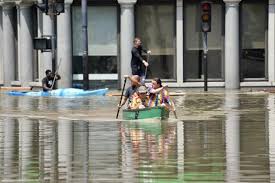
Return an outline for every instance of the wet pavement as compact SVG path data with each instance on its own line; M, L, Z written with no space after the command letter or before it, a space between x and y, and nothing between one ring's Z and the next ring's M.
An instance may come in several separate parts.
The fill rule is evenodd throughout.
M126 121L119 119L115 119L119 97L108 96L100 97L57 98L49 97L25 97L9 96L0 92L0 182L155 182L267 182L275 182L275 94L260 92L245 92L220 90L206 93L187 91L185 95L173 97L177 107L178 120L171 114L169 120Z

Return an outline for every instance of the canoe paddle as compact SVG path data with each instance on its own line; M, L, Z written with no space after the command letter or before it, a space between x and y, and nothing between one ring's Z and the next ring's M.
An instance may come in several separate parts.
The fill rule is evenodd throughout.
M61 57L60 59L56 70L53 81L51 88L52 89L53 89L56 79L56 75L58 72L60 65L61 61Z
M125 87L126 81L127 81L127 77L125 77L122 91L120 98L119 105L120 106L121 104L122 99ZM118 115L119 115L120 108L119 106L118 108L116 118L117 119L118 119Z
M178 119L177 115L175 110L173 112L176 120L177 119Z
M176 120L177 119L178 119L176 112L175 105L173 101L171 99L172 109Z
M144 78L142 78L142 82L144 85L145 81L146 78L147 72L148 65L145 69ZM147 63L149 63L149 58L150 54L147 54Z

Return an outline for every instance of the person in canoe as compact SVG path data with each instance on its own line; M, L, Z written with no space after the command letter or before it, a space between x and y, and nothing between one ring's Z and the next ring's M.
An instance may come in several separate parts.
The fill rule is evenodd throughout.
M142 68L143 66L148 67L149 65L147 61L143 59L142 55L142 51L143 52L147 54L149 54L152 52L149 50L147 50L142 47L142 44L141 39L136 37L133 42L134 43L133 47L131 51L132 58L131 59L131 65L132 75L139 75L141 77L141 81L143 81L143 77L145 77L145 73Z
M137 75L130 76L126 75L123 77L128 78L129 78L131 82L131 86L129 86L126 90L125 95L124 93L123 99L120 105L117 106L120 108L127 102L128 99L128 103L127 108L129 108L129 104L130 105L132 101L133 95L137 90L139 86L140 79L141 78Z
M147 88L144 86L140 86L135 94L134 94L132 103L130 105L130 109L142 109L148 107L149 97L148 99L147 92L148 91Z
M175 107L174 103L170 98L169 93L167 89L168 86L167 85L163 86L160 78L154 78L151 83L147 86L149 95L149 101L148 106L151 107L160 106L164 106L171 111L174 111L175 114ZM139 86L145 86L143 83L139 82L136 84ZM129 78L132 82L132 78L130 77Z
M149 95L149 99L148 106L150 107L163 106L170 110L171 111L175 111L174 103L173 102L170 98L169 93L167 89L168 86L167 85L165 86L162 85L162 82L160 78L154 78L151 83L152 84L148 87Z
M42 87L44 92L50 91L52 90L55 83L55 81L59 80L61 79L60 75L56 73L57 74L53 74L51 70L47 70L45 71L46 77L45 76L42 80Z

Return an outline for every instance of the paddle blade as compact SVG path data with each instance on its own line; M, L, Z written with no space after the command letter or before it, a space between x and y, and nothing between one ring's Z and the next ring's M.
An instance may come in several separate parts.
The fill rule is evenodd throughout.
M116 119L118 119L120 108L118 108L117 112Z

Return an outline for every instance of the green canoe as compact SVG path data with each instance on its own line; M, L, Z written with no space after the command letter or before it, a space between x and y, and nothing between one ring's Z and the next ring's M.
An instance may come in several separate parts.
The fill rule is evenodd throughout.
M169 111L163 107L149 107L151 108L137 109L127 109L123 110L123 119L126 120L144 119L149 118L156 118L165 119L169 117Z

